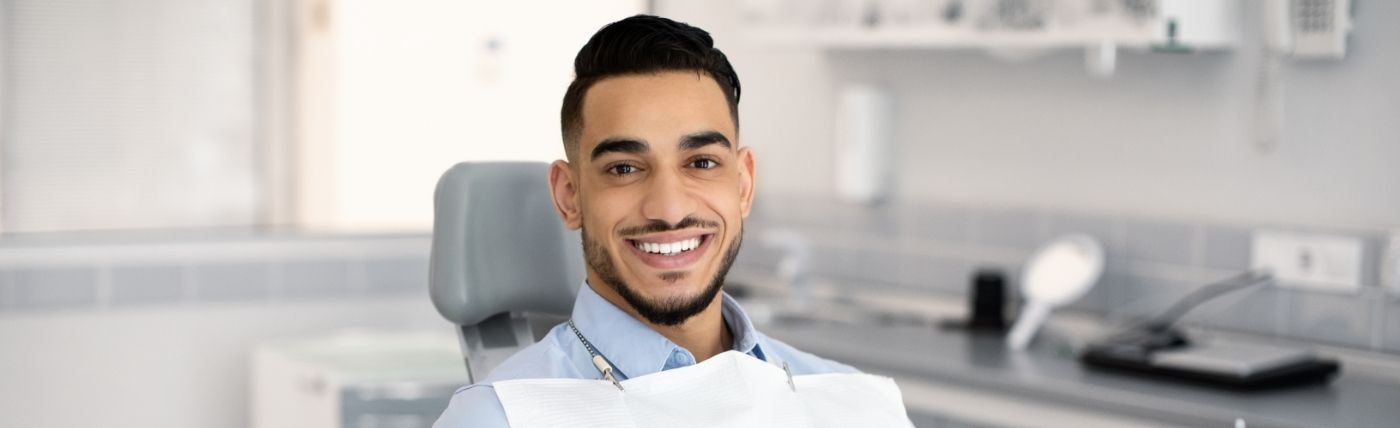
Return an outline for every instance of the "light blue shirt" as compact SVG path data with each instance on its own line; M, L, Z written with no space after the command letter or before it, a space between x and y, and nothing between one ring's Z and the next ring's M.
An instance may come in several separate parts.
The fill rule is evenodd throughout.
M591 362L591 355L565 322L556 326L538 342L523 349L505 361L480 382L455 391L448 407L435 423L434 428L477 427L509 427L504 410L492 386L494 382L516 379L541 378L565 378L602 379L601 375ZM571 316L579 331L623 376L637 377L695 364L693 355L599 296L586 283L580 288ZM801 351L756 331L746 314L736 301L726 294L722 294L722 310L723 318L732 335L734 350L762 360L786 362L794 375L829 373L856 373L855 368Z

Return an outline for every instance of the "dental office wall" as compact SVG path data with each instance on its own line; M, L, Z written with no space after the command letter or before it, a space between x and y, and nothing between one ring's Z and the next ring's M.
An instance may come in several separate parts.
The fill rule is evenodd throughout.
M256 344L353 328L449 329L427 299L427 259L433 188L438 176L456 161L497 159L549 159L558 150L557 103L570 77L571 54L600 24L641 10L640 1L526 3L425 0L386 2L374 0L296 1L150 0L99 3L0 0L0 233L0 407L0 427L245 427L249 425L249 350ZM549 20L533 19L540 10L550 10Z
M419 235L367 237L229 237L205 239L148 239L144 243L104 244L9 241L0 246L0 402L0 427L247 427L249 421L249 349L270 340L321 335L344 327L448 329L426 297L428 237Z
M1086 73L1081 49L1063 50L1020 62L1004 62L979 51L923 49L824 49L814 46L773 45L748 37L736 1L659 1L659 13L709 29L743 77L742 142L754 147L760 164L758 204L749 231L778 228L799 230L813 243L813 273L853 284L854 291L884 287L960 294L978 267L998 267L1011 275L1037 244L1060 234L1081 231L1105 242L1111 260L1105 279L1077 307L1116 319L1153 313L1193 288L1248 268L1252 231L1260 228L1330 233L1362 238L1365 246L1361 291L1332 293L1263 288L1223 297L1198 309L1186 319L1199 325L1400 353L1400 291L1380 287L1377 270L1386 231L1400 226L1400 120L1400 51L1393 42L1400 39L1400 2L1359 1L1346 59L1339 61L1283 61L1279 83L1284 99L1280 142L1270 150L1255 144L1255 80L1262 66L1260 22L1246 18L1241 45L1229 51L1186 54L1119 52L1117 74L1104 80ZM895 182L888 202L869 207L839 201L833 180L835 96L843 85L869 83L884 86L895 98ZM748 239L740 265L770 270L780 255L770 246ZM1259 17L1260 1L1244 1L1243 17Z

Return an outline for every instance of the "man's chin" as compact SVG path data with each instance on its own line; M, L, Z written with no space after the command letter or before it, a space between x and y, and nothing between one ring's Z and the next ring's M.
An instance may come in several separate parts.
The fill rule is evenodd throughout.
M651 323L666 326L678 325L702 311L717 297L722 287L722 281L714 281L703 283L686 280L669 283L655 277L652 281L622 282L618 284L611 284L621 297L640 315ZM638 285L644 289L635 289Z
M625 280L626 286L631 289L633 294L650 302L661 304L665 302L676 302L689 300L701 295L709 284L708 281L697 281L695 275L687 275L683 278L669 278L664 276L653 275L643 280Z

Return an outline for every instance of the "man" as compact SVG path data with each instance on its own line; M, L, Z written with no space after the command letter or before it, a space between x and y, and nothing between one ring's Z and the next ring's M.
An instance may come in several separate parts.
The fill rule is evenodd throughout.
M555 327L545 338L508 359L482 382L458 390L436 427L507 426L505 412L491 384L512 379L543 378L604 379L592 356L601 355L610 365L616 379L623 380L696 364L730 349L764 361L776 359L787 363L793 375L856 372L850 367L804 353L756 331L740 306L720 289L741 246L744 219L752 208L755 186L755 155L738 140L739 79L706 31L661 17L634 16L603 27L579 52L575 61L575 79L566 92L560 117L567 160L554 162L548 175L555 207L567 228L581 229L587 268L586 284L579 291L570 322Z

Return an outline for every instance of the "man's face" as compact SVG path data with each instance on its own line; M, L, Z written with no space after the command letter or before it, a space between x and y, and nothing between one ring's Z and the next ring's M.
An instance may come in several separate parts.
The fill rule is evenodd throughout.
M749 212L753 194L753 156L747 148L739 148L735 127L724 94L715 80L701 73L682 71L612 77L599 81L588 90L582 107L583 127L573 165L557 161L550 171L556 205L569 228L582 228L590 278L605 283L608 290L625 300L637 313L655 324L675 325L710 306L737 251L742 237L742 220Z

